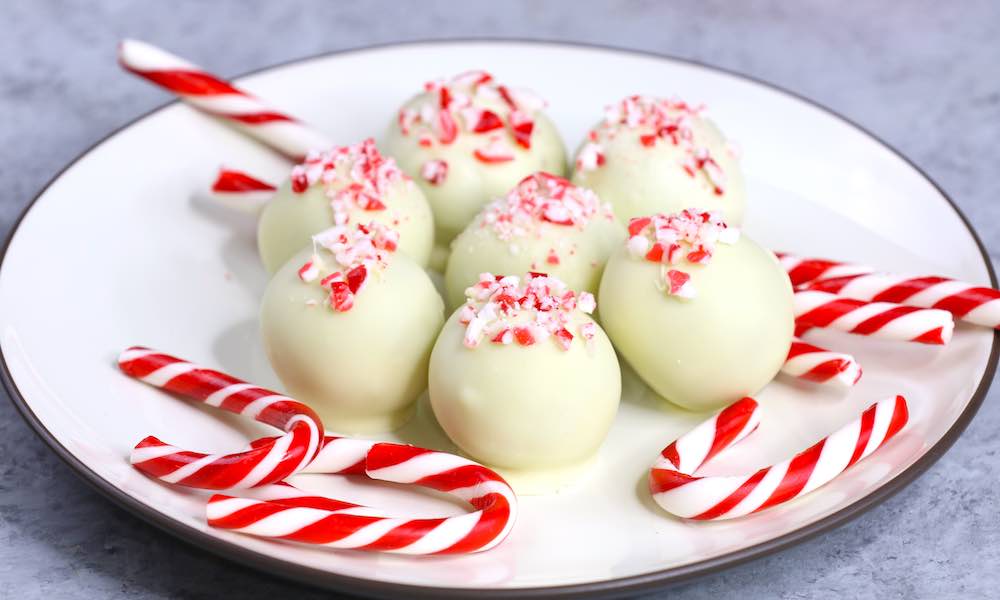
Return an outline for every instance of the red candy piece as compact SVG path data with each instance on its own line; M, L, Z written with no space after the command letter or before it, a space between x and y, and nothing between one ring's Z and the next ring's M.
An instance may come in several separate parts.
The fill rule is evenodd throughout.
M330 302L332 307L339 312L345 312L349 310L353 307L354 299L354 295L351 291L347 283L342 281L338 281L331 284Z
M514 155L506 149L492 145L484 148L479 148L474 151L474 156L482 162L490 164L501 163L510 161L514 159Z
M458 132L458 128L450 112L446 110L441 110L438 114L438 138L441 143L446 145L452 143L457 138Z
M688 283L690 279L690 275L684 272L672 269L668 271L667 276L670 287L670 294L676 294L681 291L684 285Z
M503 122L497 114L489 110L485 110L480 113L478 121L473 128L474 133L484 133L498 129L503 128Z
M364 264L361 264L347 272L346 279L348 287L351 292L356 294L367 278L367 270Z
M303 193L309 188L309 180L304 172L299 173L293 173L291 177L291 183L292 191L296 193Z
M630 237L638 235L643 229L651 223L651 217L639 217L631 219L628 226L628 230Z
M534 119L518 110L515 110L511 112L509 117L513 136L517 144L526 149L530 149L531 145L531 137L534 125Z
M530 329L523 327L516 327L513 331L514 337L518 344L525 346L529 346L535 344L535 339Z

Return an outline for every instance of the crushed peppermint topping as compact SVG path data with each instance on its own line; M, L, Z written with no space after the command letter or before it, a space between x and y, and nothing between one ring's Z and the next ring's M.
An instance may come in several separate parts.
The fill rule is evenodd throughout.
M372 139L367 139L360 143L349 146L340 146L324 151L311 151L302 163L293 167L291 175L292 190L296 193L303 193L313 184L322 183L330 200L336 226L349 222L350 212L355 209L370 211L385 210L386 206L383 201L390 187L409 180L397 166L394 159L381 155Z
M453 143L461 131L476 135L486 136L482 144L474 150L474 156L484 164L503 163L514 159L512 143L525 149L530 149L536 113L545 107L545 101L526 90L516 90L496 82L488 72L475 70L466 72L447 80L435 80L425 84L425 90L431 99L418 107L404 107L398 113L397 124L403 136L416 135L418 143L423 147L432 147L436 144L447 145ZM501 102L505 108L501 114L482 105L494 107Z
M622 129L640 130L639 143L648 148L664 143L680 148L685 153L678 165L692 178L701 173L716 195L723 195L725 191L725 174L707 148L697 145L692 127L693 120L702 116L704 106L693 106L679 99L663 99L634 95L607 107L604 120L588 135L589 142L582 147L576 159L576 169L583 172L600 168L606 161L601 139L613 139Z
M314 251L312 256L298 271L299 278L306 283L311 283L319 279L320 275L326 273L319 281L320 286L329 290L328 302L331 309L337 312L346 312L353 307L356 296L367 280L370 273L386 266L390 255L398 248L399 233L380 223L373 221L367 225L359 224L355 227L336 225L313 236ZM329 266L320 253L320 247L332 254L333 264Z
M576 169L579 171L587 171L596 169L605 163L605 158L602 147L598 144L594 142L587 142L581 149L576 159Z
M490 227L501 241L510 241L515 238L528 236L536 232L540 224L545 223L582 229L594 218L599 216L610 220L615 219L610 204L601 202L594 192L586 188L574 186L566 179L543 172L538 172L524 178L504 197L493 201L484 208L481 227ZM546 259L549 264L558 264L558 257L553 261L551 256Z
M663 214L630 219L628 227L627 249L631 256L661 265L661 280L656 283L669 295L681 298L693 298L696 294L689 274L670 267L685 262L692 265L705 265L710 262L717 244L733 244L738 241L740 233L738 229L727 225L717 212L700 212L696 209L688 209L681 212L667 215Z
M422 166L421 171L421 176L430 184L436 186L441 185L447 177L449 167L447 162L443 160L435 159L426 161Z
M460 309L459 322L466 327L463 344L469 348L475 348L485 339L495 344L529 346L551 338L562 350L569 350L575 336L579 335L586 343L593 339L596 331L594 324L588 320L574 319L575 313L590 314L597 308L594 296L587 292L575 293L558 279L541 273L528 273L523 278L482 273L478 283L466 289L466 304Z

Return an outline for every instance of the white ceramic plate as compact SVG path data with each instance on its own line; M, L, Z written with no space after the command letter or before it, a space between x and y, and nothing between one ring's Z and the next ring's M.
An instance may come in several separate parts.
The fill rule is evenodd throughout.
M574 488L554 496L523 498L521 516L510 538L492 552L446 559L392 557L271 542L206 528L202 494L161 486L131 469L126 458L133 443L151 433L189 448L231 450L265 430L184 402L124 377L115 369L115 354L132 343L149 345L268 386L279 387L262 354L255 313L266 280L255 254L254 222L211 205L200 197L221 162L280 180L289 164L243 136L176 102L153 112L112 135L70 165L37 197L12 237L0 270L0 328L6 385L28 422L74 469L114 500L182 538L239 561L316 584L376 595L418 594L440 597L476 589L485 595L599 593L639 590L708 571L780 548L853 517L914 479L951 444L976 412L997 362L994 332L961 326L946 349L829 335L816 339L860 357L866 375L847 395L779 379L759 394L765 411L760 431L712 466L719 471L760 466L805 447L850 420L869 403L890 394L906 394L913 420L898 438L831 484L801 499L749 518L719 523L682 523L659 510L646 492L646 469L660 448L703 416L656 407L644 386L628 375L620 414L592 472ZM240 84L350 143L382 132L397 105L429 78L477 67L538 91L551 102L549 111L573 149L606 104L633 93L672 95L707 103L714 118L743 148L751 204L746 233L771 248L870 262L894 271L940 273L979 283L997 283L974 232L940 190L905 159L850 123L800 98L733 74L667 58L600 48L524 42L431 42L382 47L323 56L241 77ZM388 494L426 515L462 510L441 500L329 477L304 484L355 499ZM391 439L445 448L450 446L425 413Z

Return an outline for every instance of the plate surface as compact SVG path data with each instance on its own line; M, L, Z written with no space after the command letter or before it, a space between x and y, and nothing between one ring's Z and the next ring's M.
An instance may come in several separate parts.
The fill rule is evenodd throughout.
M779 378L758 395L764 409L762 429L711 465L714 472L757 467L800 450L850 420L871 401L902 392L911 403L911 424L886 447L819 491L764 513L732 522L687 524L658 510L645 489L646 468L663 445L704 417L662 405L628 372L621 411L593 469L574 487L552 496L523 498L520 520L506 543L481 555L425 559L343 552L265 541L207 528L203 515L204 494L167 488L136 473L127 462L130 447L150 433L179 445L213 451L237 448L266 429L171 398L119 374L113 359L127 345L144 344L223 370L262 385L280 388L263 355L255 315L266 277L256 258L253 219L215 207L202 196L220 162L280 180L289 170L286 161L185 105L171 104L118 131L72 164L41 193L16 229L0 268L0 338L6 386L30 424L81 475L120 504L181 537L236 560L319 585L373 594L425 593L437 597L475 587L487 595L580 593L634 590L706 572L788 545L854 516L912 480L951 444L975 413L997 364L994 332L959 325L953 342L944 349L817 333L815 340L858 356L866 375L849 394L818 389ZM984 284L996 281L975 234L941 191L906 160L855 126L799 98L746 78L686 62L611 49L527 42L436 42L389 46L324 56L274 68L240 79L240 84L350 143L382 132L399 104L431 77L484 67L503 80L539 91L572 150L606 105L627 94L677 95L708 105L711 116L742 147L750 201L746 235L771 248L866 262L897 271L937 273ZM428 515L462 510L442 500L332 477L302 476L303 486L357 500L389 496L397 506ZM386 438L451 449L425 409L413 423Z

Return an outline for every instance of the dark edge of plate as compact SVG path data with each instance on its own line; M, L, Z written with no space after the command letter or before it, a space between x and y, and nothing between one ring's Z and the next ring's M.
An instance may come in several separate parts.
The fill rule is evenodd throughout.
M943 437L910 467L876 490L838 512L772 540L707 560L635 576L573 585L502 589L456 588L431 587L392 583L335 574L264 555L215 538L195 528L182 524L129 496L81 462L49 432L33 412L14 382L0 346L0 378L12 402L30 427L77 475L116 504L149 523L197 547L252 568L314 586L350 594L389 598L460 598L474 595L481 598L517 598L612 597L649 592L725 569L780 551L844 524L894 495L922 474L950 448L969 424L984 400L1000 360L1000 331L996 331L984 375L967 406ZM993 287L997 287L997 279L989 254L968 219L947 193L918 166L893 147L860 125L815 101L771 83L737 72L696 61L653 52L592 43L521 38L491 38L487 37L408 40L326 52L294 59L243 73L234 79L309 60L391 47L456 43L521 43L575 47L644 56L691 65L726 74L794 98L824 112L875 140L922 176L950 205L967 229L980 251ZM142 114L119 127L90 146L53 176L28 204L14 223L0 253L0 268L23 220L37 201L59 177L101 144L143 119L179 101L173 100Z

